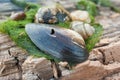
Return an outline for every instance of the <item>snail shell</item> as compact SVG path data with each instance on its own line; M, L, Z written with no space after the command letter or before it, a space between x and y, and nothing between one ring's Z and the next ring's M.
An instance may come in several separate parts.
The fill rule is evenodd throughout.
M25 28L26 31L28 35L33 42L39 49L43 51L47 54L62 61L67 61L69 63L79 63L84 61L88 58L88 54L89 55L84 46L85 44L85 43L81 35L80 35L76 32L72 30L58 27L53 25L41 24L37 24L33 23L31 24L27 24Z
M74 11L70 13L70 18L71 16L72 21L80 21L88 23L92 22L91 21L89 14L87 11L75 10L77 11Z
M89 24L82 22L77 21L73 21L70 26L72 30L73 30L77 32L84 38L84 40L91 36L92 36L92 35L95 31L95 29Z
M26 14L23 12L19 12L15 13L12 13L10 17L10 19L15 20L15 21L22 20L26 18Z
M45 23L50 24L55 23L62 22L70 20L69 12L62 7L62 6L58 4L54 4L54 5L46 7L41 7L38 11L35 16L35 22L38 23Z

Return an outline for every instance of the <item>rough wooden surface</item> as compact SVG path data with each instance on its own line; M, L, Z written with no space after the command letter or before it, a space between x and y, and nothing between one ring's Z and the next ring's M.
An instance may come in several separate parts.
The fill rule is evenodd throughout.
M30 56L29 56L22 65L22 69L23 73L21 74L23 74L22 79L25 80L48 80L53 77L53 73L51 65L51 62L50 61L45 59L46 58L34 58Z
M19 68L21 66L20 63L21 63L25 60L26 52L23 51L25 50L22 50L16 46L14 42L7 36L9 35L1 34L0 35L0 80L6 80L13 79L17 80L20 79L21 75L20 77L21 72ZM20 62L18 62L19 59ZM11 51L12 49L12 53ZM16 59L15 57L16 55ZM20 56L17 56L18 55Z

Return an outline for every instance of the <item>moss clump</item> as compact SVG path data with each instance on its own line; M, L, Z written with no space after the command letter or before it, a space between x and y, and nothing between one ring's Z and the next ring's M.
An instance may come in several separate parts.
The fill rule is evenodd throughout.
M90 52L98 41L100 40L100 36L102 35L103 29L101 25L99 24L97 24L93 23L95 24L91 24L95 29L95 33L85 41L87 50Z
M65 23L59 22L61 23L56 24L57 26L67 28L69 29L70 27L70 22L63 22Z

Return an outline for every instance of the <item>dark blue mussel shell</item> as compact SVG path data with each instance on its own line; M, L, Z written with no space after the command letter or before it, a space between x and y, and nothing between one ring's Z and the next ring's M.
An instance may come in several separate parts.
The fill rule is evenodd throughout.
M67 61L68 63L72 63L74 64L79 63L85 61L88 57L89 54L88 53L85 48L81 45L79 44L75 44L78 42L74 42L71 37L72 36L66 36L67 33L66 32L64 29L65 28L60 28L53 25L41 24L29 23L31 24L27 24L25 28L26 31L28 35L33 42L40 50L45 52L45 53L50 55L62 61ZM70 29L65 29L68 30Z

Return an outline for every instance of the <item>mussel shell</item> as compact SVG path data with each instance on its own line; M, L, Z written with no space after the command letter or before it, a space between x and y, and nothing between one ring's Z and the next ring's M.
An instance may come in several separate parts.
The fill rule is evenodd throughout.
M83 38L77 38L75 37L80 37L80 35L76 32L68 29L62 28L57 27L53 25L42 24L38 24L32 23L31 24L27 24L25 28L26 31L28 35L35 45L41 50L45 52L45 53L50 55L62 61L66 61L70 63L79 63L85 61L88 57L89 54L88 53L82 44L80 44L79 40ZM75 35L77 36L74 36Z

